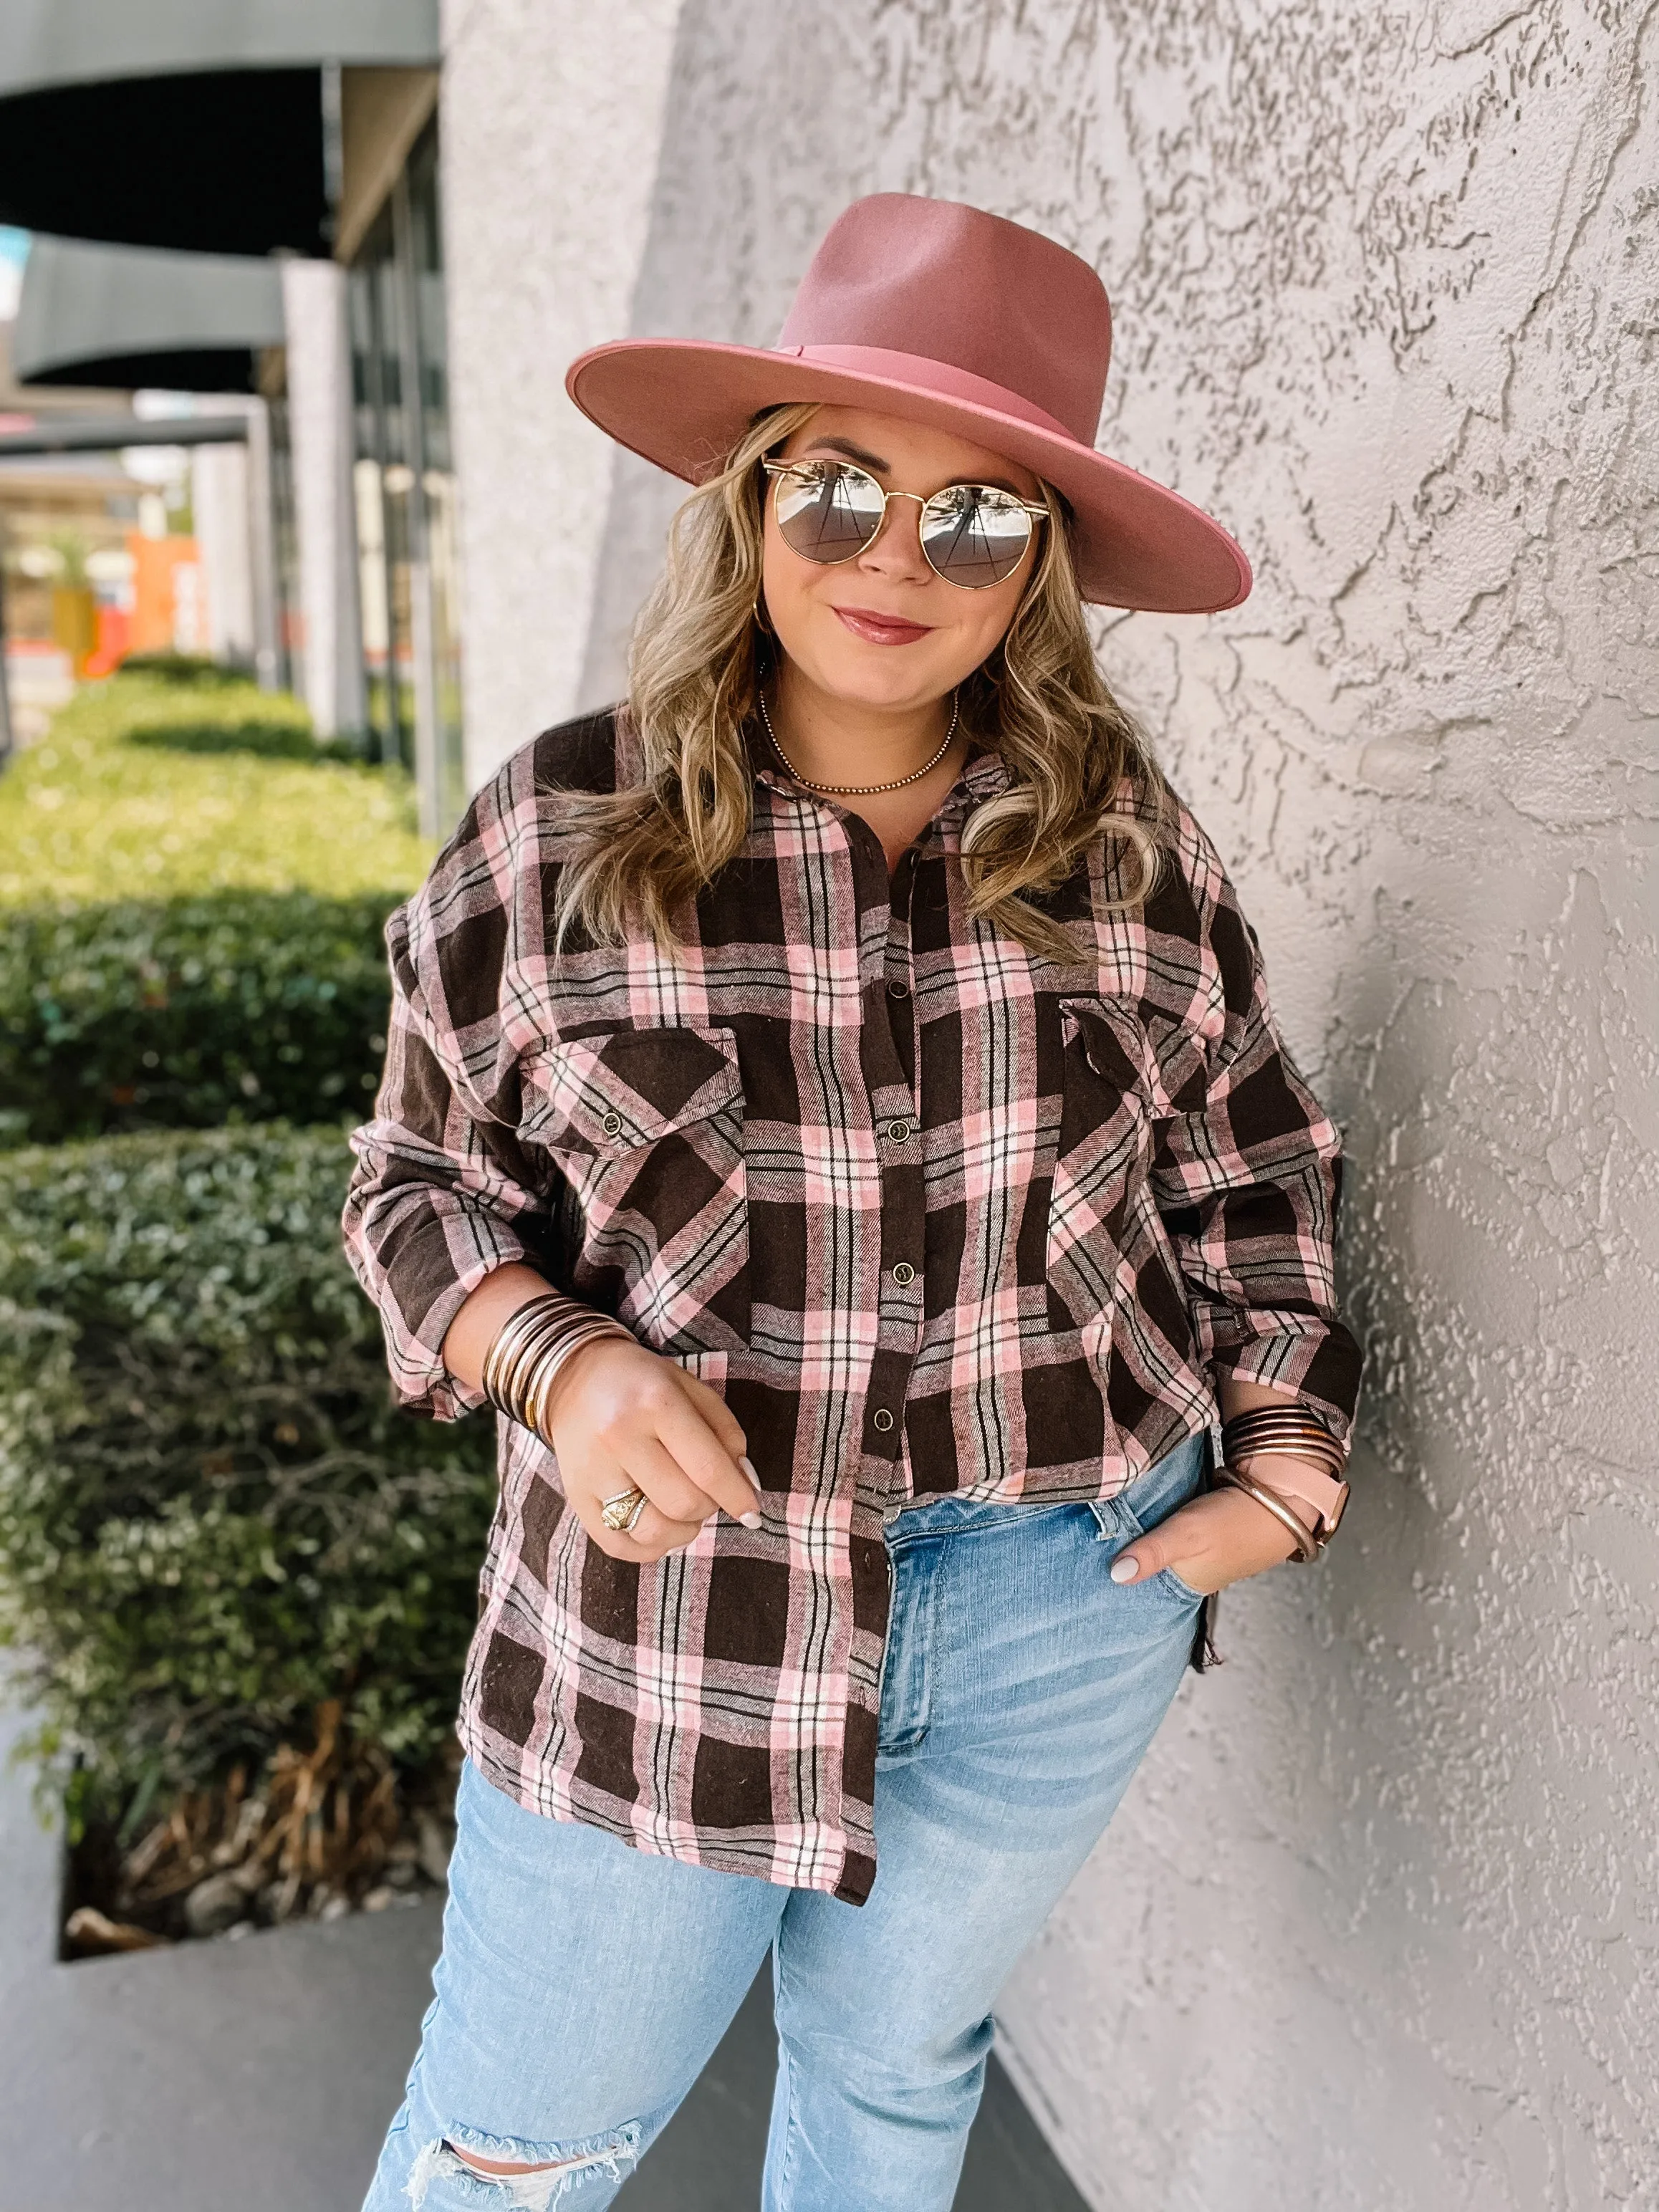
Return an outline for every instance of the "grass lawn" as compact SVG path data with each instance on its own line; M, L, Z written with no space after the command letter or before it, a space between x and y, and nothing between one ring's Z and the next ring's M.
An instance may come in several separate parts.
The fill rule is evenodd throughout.
M142 672L86 686L56 718L45 740L18 756L0 779L0 906L149 899L234 888L340 894L413 890L429 866L433 848L416 833L413 787L405 773L331 757L313 742L305 710L290 696L266 694L238 678Z

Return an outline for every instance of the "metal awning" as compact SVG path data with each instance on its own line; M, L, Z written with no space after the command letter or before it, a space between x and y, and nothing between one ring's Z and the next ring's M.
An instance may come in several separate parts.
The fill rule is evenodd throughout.
M250 437L249 417L240 415L144 418L134 416L53 416L23 429L0 430L0 461L16 457L37 457L84 453L114 453L138 447L172 447L247 442Z
M437 0L6 0L0 6L0 222L70 237L231 254L326 253L338 183L338 71L341 67L433 66L440 56Z
M284 340L280 270L272 259L168 252L37 236L31 245L11 337L12 365L17 382L127 389L149 386L192 392L252 392L258 352Z

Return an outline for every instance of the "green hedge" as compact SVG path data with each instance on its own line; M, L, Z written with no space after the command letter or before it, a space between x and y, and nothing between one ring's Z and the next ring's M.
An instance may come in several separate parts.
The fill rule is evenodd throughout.
M161 899L240 888L346 896L386 890L404 896L422 880L432 850L416 833L413 786L404 771L345 759L314 741L302 705L220 672L149 670L85 686L55 718L45 739L22 750L0 776L0 908L56 908L67 903Z
M82 1802L118 1803L212 1776L238 1757L258 1762L282 1741L307 1741L316 1705L337 1695L353 1732L407 1765L429 1761L450 1729L495 1490L491 1427L480 1419L444 1428L396 1411L389 1396L378 1323L341 1257L337 1218L349 1160L340 1131L265 1127L125 1138L14 1152L0 1159L0 1632L21 1657L24 1688L46 1716L45 1748L82 1769Z
M311 894L235 891L191 898L12 913L0 927L0 1142L49 1141L155 1126L198 1127L279 1117L315 1121L367 1105L383 1057L389 992L381 929L395 892L330 900Z

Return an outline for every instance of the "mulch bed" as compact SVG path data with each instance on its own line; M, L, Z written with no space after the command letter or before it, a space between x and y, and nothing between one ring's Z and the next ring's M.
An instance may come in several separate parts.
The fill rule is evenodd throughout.
M184 1941L248 1933L300 1919L330 1920L356 1910L375 1911L415 1901L444 1885L453 1832L453 1804L459 1748L436 1770L416 1777L402 1773L379 1751L356 1743L341 1730L338 1705L329 1704L317 1711L317 1742L309 1752L282 1746L257 1777L240 1765L220 1784L185 1792L125 1844L113 1826L91 1826L70 1855L61 1955L73 1959L156 1948Z

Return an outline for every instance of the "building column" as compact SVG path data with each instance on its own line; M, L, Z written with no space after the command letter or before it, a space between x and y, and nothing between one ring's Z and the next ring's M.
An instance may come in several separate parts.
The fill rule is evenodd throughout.
M247 453L244 445L216 445L196 447L191 455L191 503L206 590L208 648L214 659L234 665L252 666L255 658L252 526Z
M283 263L289 417L303 647L304 696L319 737L361 729L366 720L352 457L351 385L343 270L333 262L293 258Z

